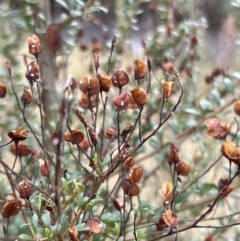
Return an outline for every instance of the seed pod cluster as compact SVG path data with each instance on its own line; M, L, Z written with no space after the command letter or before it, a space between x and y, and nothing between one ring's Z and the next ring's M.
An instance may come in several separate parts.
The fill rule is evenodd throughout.
M178 156L179 151L177 147L173 144L171 144L170 147L171 150L170 151L168 154L168 161L169 165L174 165L174 170L176 174L182 176L186 176L188 175L190 171L190 167L188 163L182 160L180 160L179 155Z
M138 184L142 178L143 174L143 168L139 166L134 166L135 161L134 160L132 157L129 157L123 164L123 168L127 171L129 171L129 177L125 179L121 182L121 186L124 192L124 194L130 196L128 197L137 196L139 193L140 189Z

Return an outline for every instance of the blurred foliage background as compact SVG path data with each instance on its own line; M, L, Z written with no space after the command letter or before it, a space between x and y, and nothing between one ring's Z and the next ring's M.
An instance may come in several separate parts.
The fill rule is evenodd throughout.
M221 141L211 138L205 134L205 121L212 116L231 123L233 134L236 128L232 106L235 100L240 98L239 40L240 8L240 1L208 0L154 0L144 1L124 0L108 1L54 0L50 1L26 0L15 1L7 0L0 3L0 80L8 86L8 97L0 100L0 135L5 143L7 139L6 131L25 124L13 98L4 59L10 59L13 66L13 77L16 90L20 93L28 84L24 76L25 72L24 57L30 61L32 57L28 55L26 39L34 33L44 35L49 24L58 23L60 27L61 48L56 57L56 83L52 91L57 104L56 113L60 102L60 93L70 75L78 81L86 74L94 75L93 52L99 52L101 69L106 72L112 39L116 35L116 45L111 64L111 73L123 68L133 77L134 59L150 57L152 67L152 87L147 109L144 114L143 134L149 133L156 124L161 102L161 79L171 79L165 64L171 62L180 73L184 87L184 96L180 107L164 127L144 146L135 155L137 162L145 167L145 176L139 200L141 208L140 212L146 223L156 221L162 212L162 201L158 191L162 183L169 180L171 176L167 162L167 155L169 151L169 144L173 142L180 150L180 156L191 165L190 175L182 180L178 187L180 194L177 198L175 208L181 221L179 226L184 226L199 215L214 198L218 191L217 182L219 178L228 174L228 162L223 158L201 178L197 179L220 157ZM228 230L199 229L180 234L180 240L206 240L209 235L215 236L217 240L239 240L239 229L234 227ZM215 212L214 217L223 215L239 213L239 180L237 180L230 198L221 201ZM111 206L102 221L112 229L117 228L114 219L119 219ZM12 236L21 234L24 229L21 219L16 217L10 229ZM26 114L37 132L39 126L39 119L32 110L27 109ZM176 86L176 92L166 105L162 115L165 115L176 102L178 91ZM158 235L154 227L150 227L142 235L142 240ZM124 124L133 121L134 110L122 114ZM1 197L7 197L9 188L1 177ZM210 225L227 223L230 219L216 219L205 220ZM9 163L13 162L15 156L3 150L1 155L6 156ZM106 126L113 125L111 116L106 122ZM231 215L231 223L238 219L238 215ZM75 99L72 106L77 106L79 99ZM73 168L69 173L78 176ZM104 237L98 237L93 240L104 240ZM51 127L46 135L50 138ZM33 142L33 137L29 139L29 143ZM104 191L99 194L104 198ZM236 142L240 137L237 133ZM5 221L0 217L0 223ZM0 205L5 202L2 198Z

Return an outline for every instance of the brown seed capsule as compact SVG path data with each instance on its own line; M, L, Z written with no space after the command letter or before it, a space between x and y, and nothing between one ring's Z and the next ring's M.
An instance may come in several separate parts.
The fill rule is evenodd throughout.
M130 98L129 92L128 94L126 91L123 91L120 95L114 98L113 103L116 108L120 111L121 110L126 110L128 106Z
M129 108L133 110L140 108L139 107L139 106L135 101L132 96L132 94L130 94L130 98L129 102L128 107Z
M116 87L121 88L129 83L129 78L126 72L122 70L120 71L116 71L112 77L112 84Z
M23 100L24 105L25 105L29 104L33 102L33 97L32 93L30 89L26 89L24 88L23 92L24 91L21 97L22 102Z
M173 86L174 86L174 82L170 81L172 82L168 82L164 80L162 80L162 93L163 99L166 103L167 102L172 92Z
M230 185L228 186L222 191L221 198L223 198L227 196L233 191L233 187Z
M79 143L80 148L85 151L87 151L87 150L90 146L90 144L88 138L85 137L81 143Z
M0 82L0 98L4 98L6 96L7 90L6 85L4 85L4 84Z
M132 97L137 104L137 105L142 106L146 104L148 100L148 97L146 91L142 88L138 86L138 87L132 90L131 91Z
M223 155L224 156L230 161L231 161L238 165L240 164L240 148L236 146L235 142L227 141L223 143L221 147L221 151Z
M211 74L209 74L205 76L204 79L206 84L211 84L213 82L214 78L215 77Z
M239 100L235 102L234 105L234 111L236 115L240 116L240 100Z
M24 130L23 127L19 127L15 130L11 130L13 131L8 132L8 136L15 141L19 141L24 140L26 139L29 133L29 131L28 130Z
M39 38L35 35L31 36L33 37L28 37L27 41L29 49L29 54L34 55L36 57L38 57L39 53L40 55L41 49L41 44Z
M179 220L177 215L170 210L166 210L162 217L163 217L163 219L168 227L172 228L176 228Z
M93 128L94 127L89 126L88 128L90 139L94 146L96 146L98 142L98 139L96 133Z
M113 204L117 211L118 210L120 213L121 211L121 210L124 206L123 202L121 200L113 198Z
M25 144L20 142L17 144L17 148L16 145L16 143L14 142L12 143L11 143L10 147L10 151L15 155L22 156L26 156L30 155L32 151L28 146L28 145Z
M123 169L126 171L129 171L131 167L135 164L135 160L131 157L129 157L125 160L127 161L124 161L123 165Z
M24 181L23 181L19 183L19 190L20 198L27 199L31 198L30 197L33 193L33 191L32 186L28 183L30 182Z
M156 223L156 228L158 231L162 231L164 228L168 227L165 222L163 218L164 217L160 217L160 218L157 224Z
M189 164L184 161L179 161L175 166L174 171L179 175L186 176L188 175L190 171L190 167Z
M13 216L19 213L21 209L22 204L20 200L18 199L14 199L12 200L8 200L3 207L2 212L2 217L5 218L10 218L8 217Z
M138 195L140 190L139 186L135 183L131 183L128 179L124 179L121 183L121 187L123 188L124 194L130 196L130 197L135 196L137 196Z
M109 91L112 84L111 80L112 78L112 77L107 75L103 72L100 72L98 76L99 81L100 85L100 90L106 92L108 92Z
M108 139L112 140L117 136L117 132L116 128L112 127L110 127L106 130L105 135L107 138Z
M78 144L82 142L84 138L84 135L82 131L78 130L72 130L72 132L67 131L67 132L64 133L64 138L66 142L71 142L72 144L76 144L76 143Z
M131 170L129 177L130 182L133 183L138 183L141 179L143 175L143 168L139 166L134 166Z
M44 176L49 177L49 172L48 165L47 161L43 160L44 159L39 159L39 163L40 171L41 175Z
M87 235L91 235L92 233L95 234L100 234L102 230L103 225L102 224L101 220L100 220L97 218L91 217L93 218L89 218L85 220L84 219L85 226L89 227L91 229L88 231L83 232Z
M133 129L133 124L128 124L130 125L126 125L121 132L121 134L120 134L123 140L127 137L127 135L131 133Z
M168 155L168 162L170 165L178 163L180 161L179 158L178 154L179 150L177 148L174 144L171 144L170 149L171 147L171 150L169 154Z
M98 96L99 95L95 95L89 96L83 93L82 92L81 98L79 102L79 104L82 108L86 109L90 109L94 108L98 106L100 102Z
M28 64L27 65L27 70L25 74L25 77L29 80L31 84L38 81L39 79L40 73L39 66L36 64L38 63L32 62Z
M161 186L161 187L159 191L160 194L162 198L164 206L167 206L171 199L173 194L173 187L172 183L168 182L164 182Z
M97 78L93 78L86 76L84 76L80 82L79 86L81 91L86 94L91 96L93 95L97 95L100 91L100 86L99 82Z
M88 127L88 124L84 116L83 117L83 113L78 109L75 109L75 112L77 116L82 123L85 127Z
M145 63L141 60L137 60L135 61L134 72L134 76L135 80L137 80L141 79L145 77L147 71L147 67Z

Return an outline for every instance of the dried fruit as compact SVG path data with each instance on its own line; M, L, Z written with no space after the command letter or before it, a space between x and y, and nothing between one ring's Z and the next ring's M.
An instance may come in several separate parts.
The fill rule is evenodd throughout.
M175 214L170 210L166 210L162 217L163 217L163 221L164 220L166 225L171 228L176 228L179 220L178 221L178 216Z
M39 163L40 171L41 175L44 176L49 177L49 172L48 165L47 161L43 160L44 159L39 159Z
M82 142L84 138L84 135L82 131L78 130L72 130L72 132L67 131L67 132L64 133L64 140L67 142L71 142L73 144L78 144Z
M231 129L229 123L223 122L219 123L221 122L216 118L210 118L206 123L207 131L206 131L208 135L214 137L216 139L223 140L221 139L226 139L227 135L230 133Z
M127 137L127 135L131 133L133 128L133 124L128 124L130 125L125 126L121 132L121 134L120 134L123 140Z
M90 144L88 138L85 137L81 143L79 143L80 148L85 151L87 151L87 150L90 146Z
M135 196L137 196L138 195L140 190L139 186L135 183L131 183L128 179L124 179L121 183L121 187L123 188L124 194L130 196L130 197Z
M129 102L128 107L129 108L133 110L140 108L139 107L139 106L135 101L132 96L132 94L130 94L130 98Z
M39 80L40 72L38 64L34 62L30 62L32 63L27 64L27 70L25 74L25 77L29 80L31 84L38 81Z
M127 109L130 98L129 93L128 93L125 91L123 91L120 95L114 98L113 103L116 108L120 111L121 110L125 110Z
M15 130L11 130L13 131L8 132L8 136L15 141L21 141L26 139L29 133L29 131L28 130L24 130L23 127L19 127Z
M109 76L103 72L100 72L98 76L99 81L100 85L100 90L106 92L108 92L109 91L112 84L112 80L111 82L112 77L110 76Z
M112 77L112 84L116 87L121 88L129 83L129 78L126 72L122 70L120 71L116 71Z
M35 35L31 36L33 37L28 37L27 41L29 49L29 54L33 55L37 58L38 56L41 52L41 44L39 38Z
M88 231L83 232L87 235L91 235L92 233L95 234L100 234L102 230L103 225L102 224L101 220L97 219L99 218L95 218L91 217L93 218L89 218L85 220L84 219L85 226L89 227L91 229Z
M172 197L173 193L173 187L172 183L168 182L164 182L161 187L159 191L160 194L162 198L164 206L168 205L168 204Z
M8 200L3 207L2 212L2 217L5 218L10 218L8 217L13 216L19 213L21 209L22 204L20 200L18 199L14 199L12 200Z
M141 60L137 60L135 61L134 72L134 76L135 80L137 80L141 79L145 77L147 71L147 67L145 63Z
M94 108L98 106L100 102L99 101L98 95L95 95L89 96L83 93L82 92L81 98L79 102L79 104L82 108L86 109L90 109Z
M76 109L75 112L80 121L82 122L85 127L88 127L88 124L85 118L84 117L82 112L78 109Z
M89 134L90 138L91 141L94 146L96 146L98 142L98 139L95 131L93 127L89 126L88 129Z
M148 96L145 90L142 88L138 86L138 87L132 90L131 91L132 97L137 104L137 105L142 106L146 104L148 100Z
M164 228L168 227L165 222L163 218L164 217L160 217L160 218L157 224L156 223L156 227L158 231L162 231Z
M84 76L80 82L79 86L81 91L86 94L91 96L93 95L97 95L100 91L100 86L99 82L97 78L93 78L86 76Z
M28 146L29 145L24 144L20 142L18 143L12 142L14 143L11 143L10 147L10 151L15 155L22 156L26 156L30 155L32 151Z
M20 198L27 199L29 199L32 194L33 194L33 190L31 185L26 181L23 181L19 183L19 190Z
M235 102L234 105L234 111L236 115L240 116L240 100L239 100Z
M178 154L179 150L177 148L174 144L171 144L170 149L171 147L171 150L169 154L168 155L168 162L170 165L178 163L180 161L179 158Z
M6 96L7 90L6 85L4 85L4 84L0 82L0 98L4 98Z
M127 171L129 171L131 167L135 164L135 160L131 157L129 157L125 160L127 161L124 161L123 165L123 169Z
M172 93L173 85L174 87L174 82L170 81L171 82L168 82L164 80L162 80L162 93L163 99L166 103L167 102Z
M33 97L32 93L30 89L25 89L24 87L23 93L21 97L22 102L23 100L24 105L25 105L29 104L33 102Z
M175 166L174 171L179 175L186 176L188 175L190 171L190 167L189 164L184 161L179 161Z
M106 130L105 135L108 139L112 140L117 137L117 132L116 128L112 127L110 127Z
M113 204L117 211L118 210L120 213L121 211L121 210L124 206L124 204L121 200L113 198Z
M240 148L236 146L235 142L227 141L223 143L221 147L221 151L223 155L224 156L231 161L238 165L240 164Z
M134 166L131 170L129 177L130 182L133 183L138 183L141 179L143 175L143 168L139 166Z

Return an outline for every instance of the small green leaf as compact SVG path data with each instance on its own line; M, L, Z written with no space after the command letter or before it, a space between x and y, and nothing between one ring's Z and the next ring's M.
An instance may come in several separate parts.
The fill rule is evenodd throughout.
M25 240L33 240L33 238L25 234L21 234L19 237L20 239Z
M68 184L67 180L64 178L62 178L62 185L65 191L68 192L69 191Z
M217 186L215 184L211 183L205 183L201 185L199 185L198 189L199 187L200 195L202 196L206 195L209 191L214 190L218 190Z
M37 234L38 224L38 215L37 217L36 213L34 213L31 220L33 230L35 234Z
M86 226L85 223L79 223L79 224L75 226L78 231L80 232L90 230L90 227Z
M87 203L85 210L85 212L89 211L93 208L93 204L91 203Z
M140 239L146 238L146 229L144 228L140 228L142 229L138 229L137 232L137 238Z
M44 229L44 230L46 237L51 238L51 231L47 228Z
M44 213L41 218L45 226L46 227L51 230L51 226L50 213L48 212L46 213Z
M119 235L120 231L120 225L117 223L115 223L115 225L114 229L116 233L116 235Z

